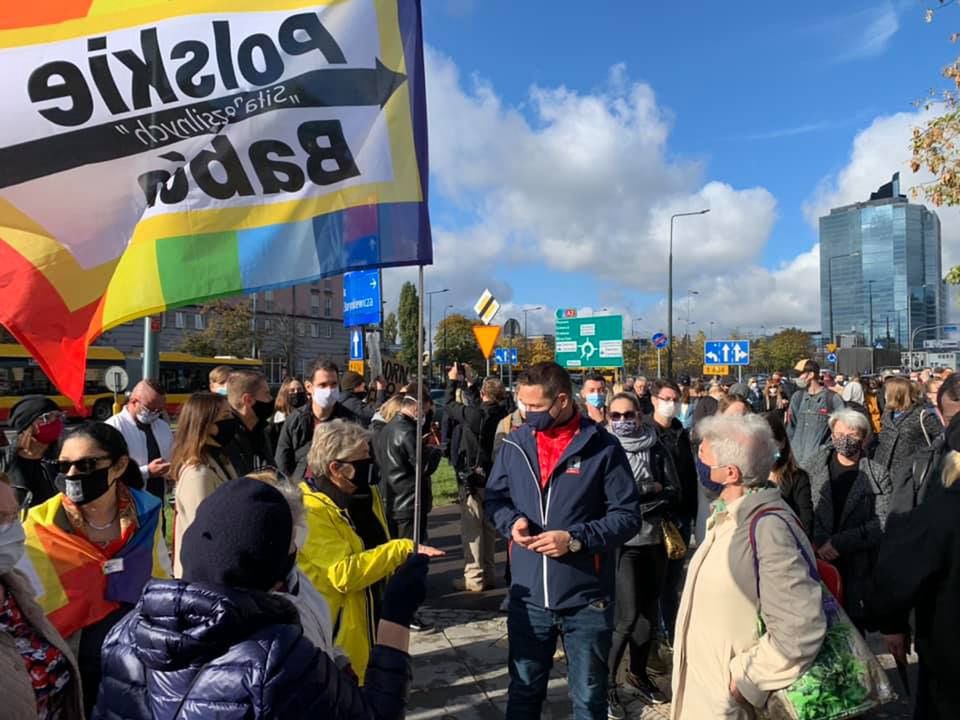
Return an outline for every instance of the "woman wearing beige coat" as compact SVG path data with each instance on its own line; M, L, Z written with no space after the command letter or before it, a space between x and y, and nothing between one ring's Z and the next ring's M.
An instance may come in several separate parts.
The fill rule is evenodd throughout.
M801 543L809 558L814 556L797 518L768 479L776 448L769 426L759 415L740 417L717 416L703 420L696 430L702 441L697 464L701 485L714 502L705 537L690 563L677 621L674 650L672 719L676 720L751 719L765 705L770 692L789 686L813 663L826 632L820 584L811 577L809 567L797 543ZM750 538L751 521L761 509L775 512L756 521L756 535L760 598L757 594L757 573ZM759 635L758 614L767 629Z
M219 394L199 392L191 396L184 405L179 416L175 442L172 450L171 475L175 480L175 506L173 563L174 577L181 578L180 550L184 533L193 521L198 505L219 486L238 475L222 449L231 442L236 432L238 421L231 411L227 399Z

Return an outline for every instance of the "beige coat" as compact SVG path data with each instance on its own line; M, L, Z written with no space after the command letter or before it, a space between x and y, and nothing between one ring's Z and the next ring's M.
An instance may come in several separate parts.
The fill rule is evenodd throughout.
M34 588L26 577L16 569L0 577L0 581L17 602L26 620L39 635L62 652L70 665L72 680L64 690L64 709L63 720L83 720L82 692L79 671L73 654L67 644L46 617L34 598ZM12 636L5 632L0 632L0 702L3 708L0 714L6 720L35 720L37 715L35 694L22 657L16 648Z
M205 464L189 465L181 469L177 479L175 489L174 552L174 578L182 578L182 568L180 560L180 553L183 535L195 517L199 504L222 484L237 476L232 464L224 457L219 463L214 459L209 457Z
M754 709L764 706L771 691L787 687L813 663L826 631L820 585L810 577L808 566L785 522L775 517L764 517L755 527L760 566L761 613L767 632L760 638L757 624L758 604L754 559L749 540L750 519L761 507L775 509L794 523L795 532L812 559L814 555L796 517L783 501L778 488L766 488L729 503L726 510L708 521L707 534L690 562L677 620L674 651L672 719L676 720L753 719ZM736 703L729 691L731 677L752 708Z

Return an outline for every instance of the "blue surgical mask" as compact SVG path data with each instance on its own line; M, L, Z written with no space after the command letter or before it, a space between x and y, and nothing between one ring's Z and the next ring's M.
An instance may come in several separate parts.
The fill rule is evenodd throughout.
M600 393L591 393L586 396L586 402L591 406L597 409L602 409L605 404L605 396Z
M704 490L706 495L711 501L717 499L725 488L724 484L715 482L711 478L711 474L712 468L704 463L698 456L695 460L697 471L699 481Z

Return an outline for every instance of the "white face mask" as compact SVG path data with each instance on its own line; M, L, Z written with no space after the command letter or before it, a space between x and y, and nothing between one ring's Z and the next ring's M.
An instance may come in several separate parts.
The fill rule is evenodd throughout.
M160 412L151 410L144 408L137 411L136 418L138 422L145 425L149 425L155 422L160 416Z
M657 412L660 416L666 419L672 419L676 416L678 408L675 401L658 401Z
M336 390L329 388L315 388L313 391L313 401L316 406L324 410L328 409L336 403Z
M0 575L10 572L23 557L25 548L25 534L21 521L17 519L10 523L0 526Z

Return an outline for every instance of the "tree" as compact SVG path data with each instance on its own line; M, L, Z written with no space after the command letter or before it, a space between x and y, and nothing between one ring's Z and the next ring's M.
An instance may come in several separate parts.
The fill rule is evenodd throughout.
M206 321L204 330L187 333L179 346L182 351L196 355L207 356L226 355L240 357L249 357L255 341L260 346L258 333L253 329L253 314L248 301L232 302L218 300L201 306L200 311Z
M385 344L391 346L396 344L398 332L398 322L396 314L391 311L386 318L383 327L383 339Z
M774 335L765 343L764 358L770 370L784 372L789 371L800 359L812 357L813 349L811 339L809 334L797 328L788 328Z
M419 314L419 299L415 285L410 282L405 282L401 289L398 311L398 327L401 349L399 356L400 361L412 371L419 366L417 333Z
M438 326L434 342L434 362L441 363L446 370L454 361L469 364L480 373L485 366L485 360L479 348L472 329L474 322L462 314L453 314L446 317Z
M528 342L529 349L526 360L525 366L527 366L542 362L554 361L555 357L555 347L541 338L534 340Z

